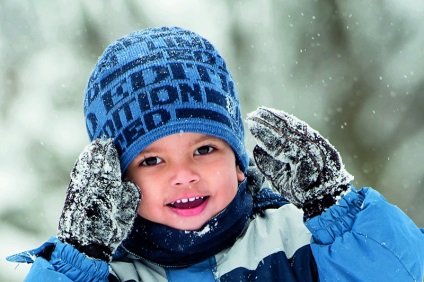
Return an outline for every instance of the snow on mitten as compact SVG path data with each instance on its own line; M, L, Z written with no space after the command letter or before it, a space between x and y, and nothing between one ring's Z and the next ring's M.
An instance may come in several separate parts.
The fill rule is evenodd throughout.
M339 154L333 146L323 137L306 123L282 111L261 107L247 116L248 127L258 143L252 152L257 166L277 191L281 193L285 198L298 207L303 209L307 217L313 217L333 205L341 194L348 189L348 183L354 179L345 169Z
M109 261L113 253L122 241L126 238L132 227L137 212L137 208L140 200L140 192L137 186L133 183L121 180L121 172L119 159L117 151L113 144L111 139L106 140L96 139L85 148L80 155L71 173L71 180L67 190L65 203L59 223L58 237L61 241L72 245L81 252L92 258Z

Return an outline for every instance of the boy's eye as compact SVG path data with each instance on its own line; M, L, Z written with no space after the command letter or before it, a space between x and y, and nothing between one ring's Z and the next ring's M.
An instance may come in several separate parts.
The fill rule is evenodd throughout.
M197 155L203 155L211 153L214 149L212 146L202 146L195 150L194 154Z
M149 157L147 158L142 161L140 165L143 166L153 166L158 164L162 162L162 160L160 158L156 157Z

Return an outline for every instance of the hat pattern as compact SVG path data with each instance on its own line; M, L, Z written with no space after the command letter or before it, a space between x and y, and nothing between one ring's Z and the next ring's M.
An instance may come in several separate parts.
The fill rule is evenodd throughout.
M85 93L84 110L87 129L90 140L98 138L113 138L120 155L122 172L125 172L129 164L137 154L156 140L171 134L183 132L193 132L211 135L225 140L233 149L239 164L243 172L247 168L248 158L244 143L244 132L237 94L233 80L224 60L210 42L193 32L176 27L163 27L146 29L132 33L110 45L99 59L90 77Z

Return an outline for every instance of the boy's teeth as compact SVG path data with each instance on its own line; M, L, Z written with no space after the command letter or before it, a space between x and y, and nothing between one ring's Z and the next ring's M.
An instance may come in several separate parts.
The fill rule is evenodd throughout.
M204 203L208 197L209 196L199 196L201 197L182 198L177 200L173 202L168 204L167 206L177 209L190 209L198 207Z
M187 198L176 200L176 201L171 203L171 205L175 204L176 203L185 203L194 201L198 199L199 199L204 197L194 197L190 198L186 199Z

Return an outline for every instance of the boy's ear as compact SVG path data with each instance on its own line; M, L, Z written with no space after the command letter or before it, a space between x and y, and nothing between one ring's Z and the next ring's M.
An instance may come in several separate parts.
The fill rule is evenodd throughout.
M242 170L241 170L239 165L237 163L236 166L236 170L237 178L238 182L242 182L245 178L245 176Z

